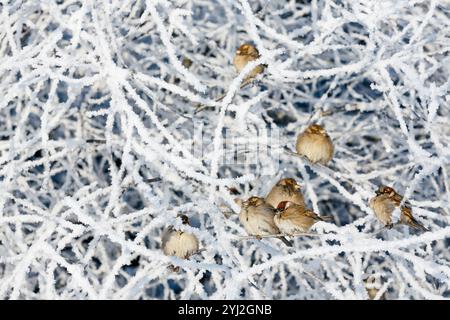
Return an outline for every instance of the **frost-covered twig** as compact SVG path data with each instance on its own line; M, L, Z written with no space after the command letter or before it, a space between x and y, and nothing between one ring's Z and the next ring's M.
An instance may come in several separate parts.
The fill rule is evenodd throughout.
M310 237L318 237L322 236L320 234L308 233L297 233L289 235L285 234L273 234L269 235L251 236L238 236L237 239L240 240L260 239L265 238L276 238L284 236L293 237L307 236Z

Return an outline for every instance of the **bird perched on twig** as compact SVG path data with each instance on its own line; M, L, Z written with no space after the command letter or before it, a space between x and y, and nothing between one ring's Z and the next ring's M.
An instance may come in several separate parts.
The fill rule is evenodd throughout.
M396 192L393 188L386 186L380 186L376 192L376 196L371 199L369 204L376 216L386 227L391 228L393 227L392 215L395 209L399 207L402 201L403 197ZM430 231L416 220L412 215L412 211L411 207L409 203L405 202L400 209L400 218L399 223L407 225L415 229L425 231Z
M283 201L290 201L295 203L299 205L305 206L304 199L300 186L295 179L289 178L285 178L278 181L273 187L267 195L265 199L266 202L271 205L275 208L277 208L278 204Z
M313 163L319 163L325 165L332 159L334 151L334 147L332 142L330 138L325 129L321 126L316 124L312 124L302 133L298 135L296 143L296 150L298 154L304 156Z
M247 43L240 46L237 50L234 58L233 63L237 72L240 73L248 63L257 59L261 56L260 55L256 47ZM256 66L253 70L248 73L246 80L252 79L265 70L266 65L261 64Z
M331 217L321 217L312 211L308 209L303 206L290 201L283 201L277 206L278 212L274 217L274 221L276 225L282 233L290 235L294 235L298 233L308 232L312 225L319 221L326 221L331 220Z
M162 248L165 255L171 256L175 256L182 259L188 259L192 255L198 252L199 248L199 243L197 237L193 234L186 232L174 229L174 226L169 226L163 234L162 239ZM185 215L181 215L182 223L185 225L189 225L189 218Z
M276 209L269 204L265 202L263 198L253 196L247 200L242 202L242 207L239 216L240 221L249 235L256 236L256 237L266 235L276 235L280 233L280 231L274 222L274 217L276 213ZM288 246L293 246L288 240L283 237L278 237Z
M364 280L364 282L367 293L370 300L374 300L381 288L380 278L377 279L374 275L370 275L367 279ZM386 292L384 292L379 298L379 300L385 300L386 298Z
M237 50L235 55L233 59L233 63L237 72L240 73L245 67L248 63L257 59L261 56L258 51L253 45L247 43L240 46ZM259 74L263 73L267 65L265 64L259 64L252 69L247 75L241 84L239 89L242 89L252 83L252 80ZM198 104L194 113L197 113L209 107L205 105ZM214 100L217 102L221 102L226 96L226 93L224 93Z

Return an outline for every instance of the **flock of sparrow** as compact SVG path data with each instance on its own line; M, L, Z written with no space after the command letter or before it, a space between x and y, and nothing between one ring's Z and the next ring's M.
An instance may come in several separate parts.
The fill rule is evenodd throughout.
M260 239L264 236L270 236L277 235L288 247L293 244L284 237L308 232L312 225L319 221L328 221L331 217L320 216L307 208L300 186L293 178L285 178L277 182L265 197L253 196L244 201L236 198L236 202L241 208L239 220L249 235ZM378 219L385 227L390 228L394 225L393 214L396 208L400 208L400 218L398 222L419 230L429 231L413 217L411 207L407 201L392 188L387 186L380 186L369 204ZM326 165L333 158L334 148L332 141L324 128L317 124L312 124L305 131L298 135L296 143L296 154L314 164ZM164 254L184 259L188 258L199 251L199 241L194 234L177 230L171 225L162 235L162 247ZM234 58L233 62L237 72L241 72L248 62L256 60L260 57L258 50L252 44L243 44L238 49ZM258 65L252 70L244 81L246 83L264 71L266 65ZM181 217L183 224L189 224L188 216L182 215Z

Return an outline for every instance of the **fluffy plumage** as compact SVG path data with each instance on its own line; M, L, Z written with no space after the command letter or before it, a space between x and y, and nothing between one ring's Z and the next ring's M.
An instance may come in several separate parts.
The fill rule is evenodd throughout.
M279 204L278 209L283 211L279 211L275 216L274 221L276 225L283 234L293 235L297 233L308 232L312 225L318 221L324 221L329 219L325 219L317 215L317 214L301 205L299 205L289 201L284 201Z
M197 237L193 234L174 229L173 226L169 226L163 234L162 239L162 248L165 255L179 257L177 258L188 259L192 255L199 251L199 243ZM190 224L186 216L182 216L183 224Z
M274 222L274 217L277 211L271 205L265 202L263 198L255 197L251 197L242 203L242 208L239 217L240 221L249 235L258 236L278 234L280 233L280 231ZM278 238L283 241L287 246L293 246L290 242L283 237Z
M331 160L333 156L334 151L334 147L330 138L325 129L319 125L313 124L307 128L304 132L298 135L296 143L296 150L298 154L306 157L313 163L327 164Z
M257 49L253 45L249 44L243 44L237 49L236 54L233 60L233 63L237 72L240 73L244 68L248 62L258 59L260 55ZM264 65L258 65L248 74L246 79L253 78L264 71L265 67Z
M383 224L389 228L393 226L392 218L392 214L395 208L399 207L402 201L403 197L396 192L393 188L385 186L380 186L376 193L375 197L371 199L369 203L376 216ZM400 223L407 225L415 229L425 231L429 230L426 228L413 217L411 207L409 203L405 202L403 206L400 209L401 212L400 217Z
M299 205L305 206L304 198L301 189L300 185L294 179L290 178L286 178L278 181L276 184L267 195L265 199L266 202L276 208L280 202L285 201L290 201L295 203Z

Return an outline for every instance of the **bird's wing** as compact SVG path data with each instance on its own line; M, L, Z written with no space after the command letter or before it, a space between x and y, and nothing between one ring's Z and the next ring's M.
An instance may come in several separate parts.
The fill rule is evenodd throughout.
M278 232L278 228L275 223L274 221L274 217L276 214L276 209L275 209L271 206L268 204L264 204L264 208L263 210L259 210L260 213L262 218L267 225L272 229L271 232Z
M411 208L407 207L402 207L401 210L402 216L403 214L402 220L408 225L415 229L421 230L424 231L429 231L429 229L428 229L419 222L413 217Z
M395 192L394 194L389 197L394 203L397 207L400 205L403 199L403 196ZM402 208L401 209L402 211L405 210L405 215L410 215L412 218L411 211L411 203L406 200L403 204Z
M273 216L274 217L276 213L276 209L272 207L272 206L268 204L264 204L264 209L262 210L260 210L260 212L265 218L269 220L273 220Z
M254 60L258 59L260 56L261 55L257 52L253 52L251 53L250 54L250 55L253 59Z
M281 213L281 217L284 219L294 220L292 221L300 220L306 218L311 218L315 220L320 220L320 218L317 214L310 210L299 209L299 208L300 207L297 205L290 207L285 210Z
M410 207L404 206L401 209L401 213L406 217L410 219L414 219L414 217L412 215L412 209Z
M399 195L398 193L394 192L393 194L388 197L394 202L396 206L399 206L403 199L403 196Z
M315 213L311 210L307 210L309 209L303 211L303 215L314 219L315 220L321 220L321 218Z

